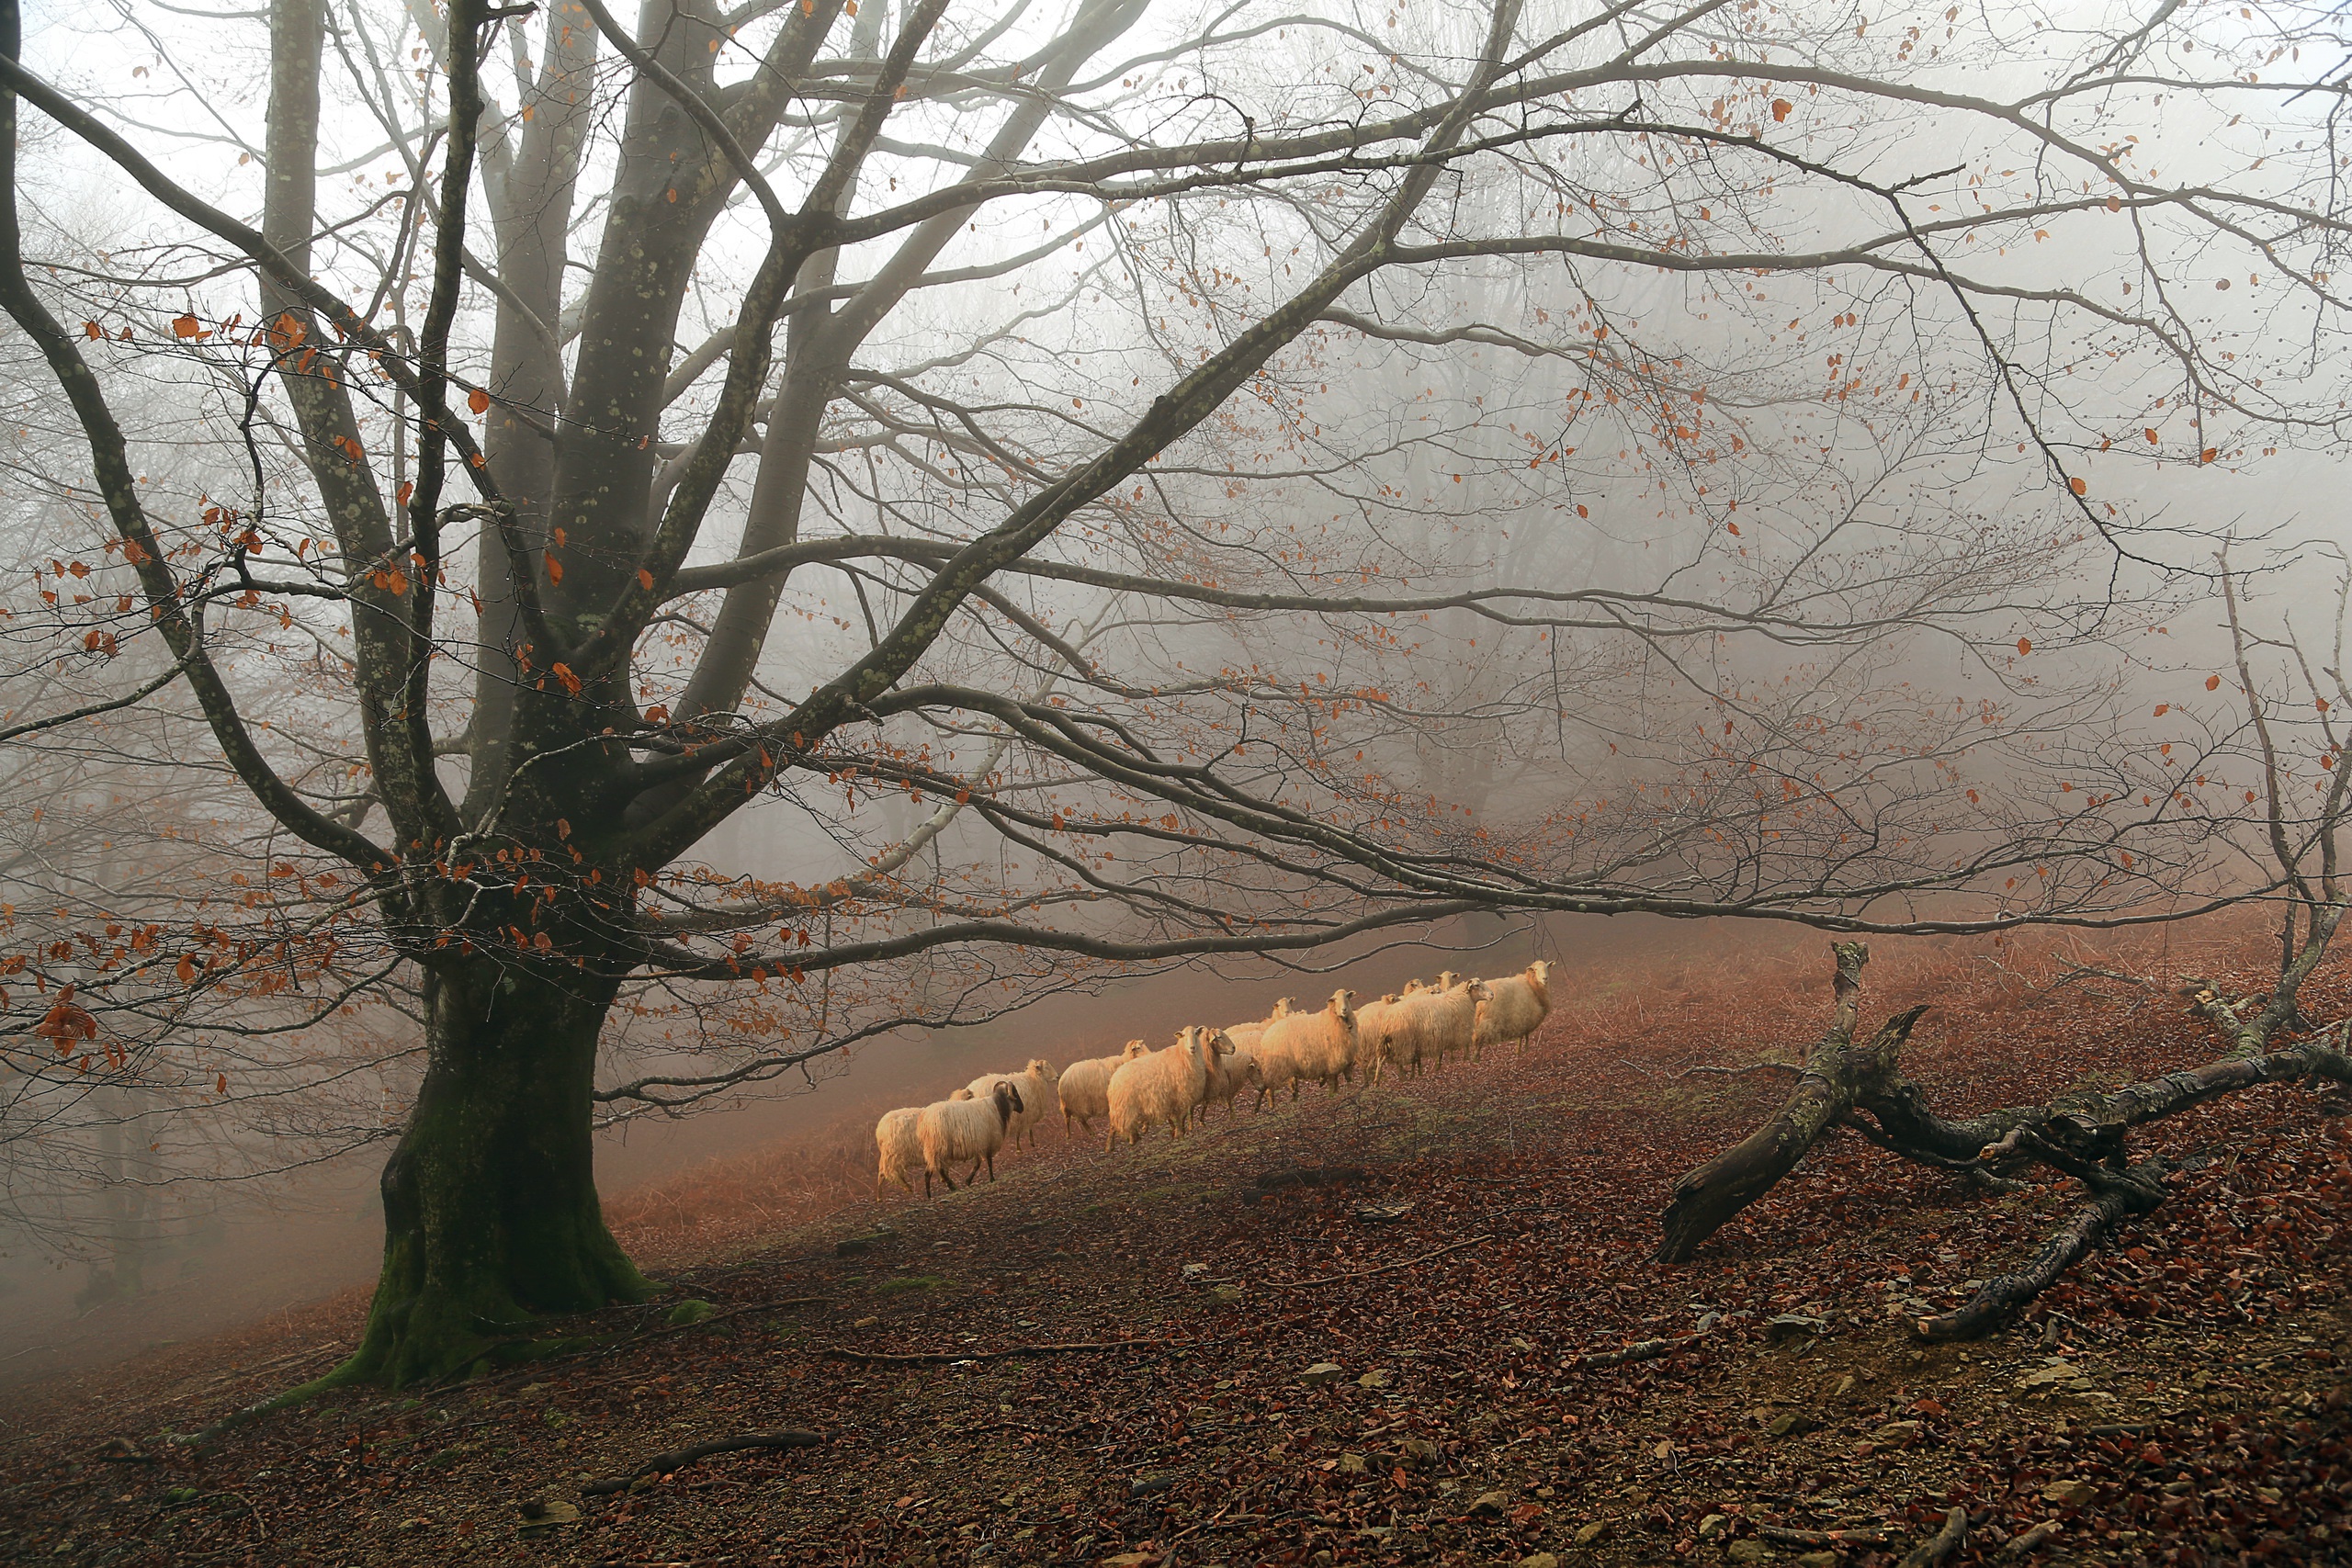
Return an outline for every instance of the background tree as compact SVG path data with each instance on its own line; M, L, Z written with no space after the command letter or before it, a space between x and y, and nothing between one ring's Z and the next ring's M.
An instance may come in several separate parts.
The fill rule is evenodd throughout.
M1477 909L1763 915L1850 930L1952 929L2180 908L2234 798L2156 750L2126 684L2204 579L2198 531L2152 523L2130 499L2137 468L2202 468L2334 432L2338 197L2323 132L2339 88L2262 78L2324 18L2123 14L2056 47L2040 13L1784 16L1759 6L1493 6L1477 25L1395 12L1176 14L1123 0L949 18L944 5L648 3L628 28L596 3L392 15L282 0L261 42L175 12L133 17L166 73L220 40L268 65L263 146L193 84L160 130L28 62L14 6L0 14L0 299L55 386L34 405L79 436L56 483L110 528L103 592L18 624L23 660L107 665L146 641L173 675L271 847L248 908L316 903L285 951L418 987L424 1064L384 1175L386 1262L354 1375L400 1382L462 1368L542 1314L592 1308L649 1288L604 1228L591 1169L595 1115L731 1092L906 1019L980 1015L1112 963L1285 952ZM24 195L57 169L148 203L141 243L94 252ZM159 931L155 965L177 984L191 936ZM40 171L20 157L20 118L60 150ZM598 1087L600 1050L655 1059ZM126 386L177 388L128 423Z

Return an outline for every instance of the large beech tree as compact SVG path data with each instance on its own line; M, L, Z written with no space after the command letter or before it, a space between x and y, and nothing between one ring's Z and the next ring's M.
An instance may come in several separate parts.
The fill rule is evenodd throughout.
M28 604L9 635L93 689L16 724L23 746L127 704L172 705L209 739L150 761L234 776L269 848L231 965L190 965L176 928L53 980L36 943L19 1040L94 1037L118 989L222 987L239 964L386 964L415 990L424 1060L382 1178L387 1249L365 1341L342 1375L399 1382L458 1371L552 1314L640 1297L650 1288L605 1229L592 1171L597 1118L732 1091L902 1019L960 1017L1102 964L1305 949L1436 917L1494 909L1760 915L1869 931L2177 911L2234 796L2191 763L2232 737L2150 731L2133 681L2202 581L2200 530L2133 497L2334 434L2341 214L2319 17L2160 6L1912 16L1587 1L1453 13L1185 11L1121 0L952 13L943 0L649 0L628 19L592 0L395 11L273 0L265 50L244 19L137 18L175 120L125 112L84 55L46 72L11 0L0 13L0 300L37 361L12 370L44 428L75 434L59 491L109 532L98 592ZM695 1026L651 1066L600 1082L600 1051L657 1014ZM102 247L51 202L87 178L139 232ZM204 82L232 51L266 65L266 104ZM133 681L110 661L159 642Z

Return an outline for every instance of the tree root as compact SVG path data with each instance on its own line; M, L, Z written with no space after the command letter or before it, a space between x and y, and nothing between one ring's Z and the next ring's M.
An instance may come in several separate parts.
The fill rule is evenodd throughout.
M774 1432L743 1434L728 1438L712 1439L653 1456L623 1476L592 1483L580 1489L582 1496L598 1496L626 1491L641 1476L672 1472L716 1454L750 1450L786 1450L816 1447L824 1440L820 1433L802 1429L788 1429Z

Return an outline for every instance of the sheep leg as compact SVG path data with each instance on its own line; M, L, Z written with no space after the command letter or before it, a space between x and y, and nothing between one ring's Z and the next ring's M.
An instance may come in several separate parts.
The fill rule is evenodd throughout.
M1118 1133L1115 1124L1111 1124L1106 1131L1106 1142L1104 1151L1106 1155L1113 1153L1116 1147Z
M989 1181L993 1184L996 1179L993 1170L992 1153L985 1158Z

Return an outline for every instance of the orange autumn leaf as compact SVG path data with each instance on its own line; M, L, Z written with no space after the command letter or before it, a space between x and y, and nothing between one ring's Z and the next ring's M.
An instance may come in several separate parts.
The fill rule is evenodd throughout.
M1771 104L1772 117L1776 122L1784 121L1793 107L1788 99L1774 99Z
M582 683L567 664L560 661L551 665L551 671L570 694L578 695L582 688Z
M491 399L485 390L478 388L469 391L468 398L468 405L471 412L477 415L484 413L490 406Z
M550 583L560 584L562 580L563 570L561 563L550 551L545 555L545 562Z
M199 319L191 312L175 317L171 324L175 337L185 340L207 335L201 326Z
M2209 676L2205 688L2210 692L2217 690L2221 682L2218 675Z
M650 592L654 586L654 578L649 570L640 568L637 573L637 577L641 589Z
M94 1039L97 1032L96 1021L91 1014L69 1000L61 999L50 1010L37 1028L37 1034L57 1041L62 1054L66 1049L68 1041Z
M2032 647L2030 639L2027 637L2021 637L2018 640L2017 647L2019 655L2023 656L2030 653Z
M225 1094L228 1081L224 1071L216 1075L216 1093Z

